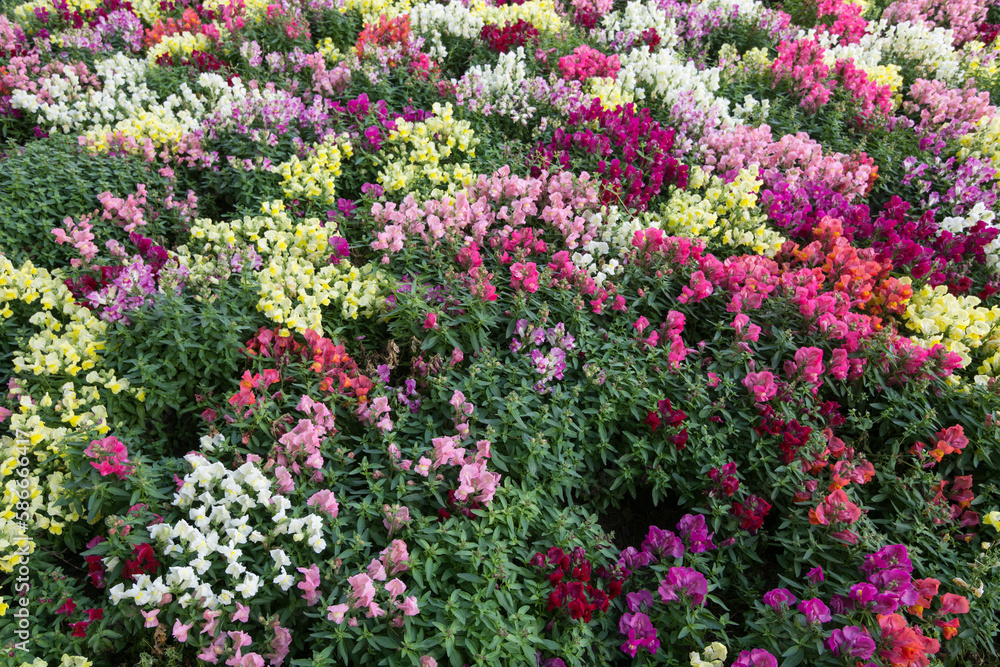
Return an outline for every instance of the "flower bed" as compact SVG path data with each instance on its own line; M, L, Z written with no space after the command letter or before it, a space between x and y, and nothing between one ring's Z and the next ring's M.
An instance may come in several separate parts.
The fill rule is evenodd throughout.
M0 376L0 642L6 664L33 667L231 665L521 665L551 667L651 664L727 667L998 665L1000 475L1000 227L994 224L1000 172L997 56L1000 9L956 0L853 2L476 0L445 3L404 0L34 0L0 7Z

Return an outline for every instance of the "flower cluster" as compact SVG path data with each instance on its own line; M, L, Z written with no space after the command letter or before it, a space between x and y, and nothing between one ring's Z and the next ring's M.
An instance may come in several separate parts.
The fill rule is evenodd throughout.
M560 58L558 65L563 78L567 80L584 80L594 77L615 79L620 68L620 63L617 55L608 56L586 45L582 45L573 50L572 54Z
M112 435L103 439L92 441L83 453L87 456L96 460L90 463L104 477L108 475L116 475L119 479L123 479L134 471L134 466L129 465L128 453L126 447Z
M655 225L658 221L664 230L676 235L704 239L710 249L740 249L773 257L787 239L766 224L766 217L757 206L758 196L762 183L756 170L742 169L731 182L727 182L715 175L708 175L699 168L694 168L686 190L674 194L668 203L662 206L657 216L650 215L648 220Z
M443 105L436 102L433 106L433 114L422 121L412 122L398 118L384 145L390 159L377 178L388 193L408 191L422 184L429 185L431 196L439 196L470 184L473 179L473 173L467 163L458 163L459 159L476 157L475 148L479 142L468 121L459 120L454 117L454 109L449 102Z
M339 625L347 621L348 626L357 627L360 619L356 615L347 616L352 611L364 610L366 619L378 618L387 615L390 626L398 628L404 626L404 617L415 616L419 613L418 599L414 596L402 596L406 589L406 584L396 576L409 570L409 557L406 542L396 539L388 547L380 552L379 558L373 559L366 570L346 579L351 586L348 596L348 602L327 606L327 619ZM383 602L389 609L389 613L375 601L377 596L383 598ZM376 582L381 582L376 588Z
M290 199L302 198L319 200L322 204L333 205L336 201L335 179L341 175L341 161L354 155L352 146L345 136L329 135L321 142L306 151L304 161L297 156L292 156L289 161L272 167L273 172L282 175L282 188L285 196Z
M515 23L508 23L501 27L490 24L485 25L480 32L479 38L488 44L490 48L498 53L506 53L514 49L527 46L530 42L537 43L539 36L538 30L529 22L520 19Z
M539 378L534 385L535 390L543 394L553 390L548 385L553 381L561 381L566 367L567 353L575 349L575 338L566 332L565 326L561 321L551 328L530 324L525 320L519 320L514 332L522 338L513 337L509 349L516 354L526 354ZM547 346L547 352L541 348Z
M622 581L609 575L596 574L608 582L605 589L598 588L590 583L592 574L592 563L587 559L585 550L580 547L574 548L570 554L566 554L561 548L553 546L545 553L538 552L532 558L529 564L546 572L552 570L546 577L554 589L548 594L547 610L551 612L566 610L572 620L581 620L585 623L590 623L595 612L606 612L609 607L609 601L614 599L620 594Z
M603 185L602 202L606 204L621 202L628 208L645 209L652 198L671 185L683 188L687 181L687 168L679 163L672 155L674 133L649 117L647 109L638 111L630 104L611 111L604 108L599 99L594 99L592 103L569 115L568 127L571 131L558 128L549 142L538 147L538 157L544 167L554 166L567 168L576 161L584 161L584 165L599 177ZM598 131L590 129L595 124Z

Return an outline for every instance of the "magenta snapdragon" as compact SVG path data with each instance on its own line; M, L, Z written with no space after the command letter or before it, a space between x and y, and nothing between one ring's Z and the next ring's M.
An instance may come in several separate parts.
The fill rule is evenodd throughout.
M90 445L84 450L84 455L97 460L89 462L91 466L98 470L102 477L114 475L123 480L134 471L134 465L130 465L126 446L114 436L108 436L102 439L91 441Z

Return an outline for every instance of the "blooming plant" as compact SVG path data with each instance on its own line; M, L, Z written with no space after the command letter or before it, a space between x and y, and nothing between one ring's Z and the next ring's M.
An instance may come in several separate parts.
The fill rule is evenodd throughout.
M630 663L727 667L916 667L996 664L1000 443L1000 233L995 214L1000 177L996 9L957 0L735 2L659 0L428 0L30 0L0 8L0 489L0 650L15 667L419 665L610 666Z

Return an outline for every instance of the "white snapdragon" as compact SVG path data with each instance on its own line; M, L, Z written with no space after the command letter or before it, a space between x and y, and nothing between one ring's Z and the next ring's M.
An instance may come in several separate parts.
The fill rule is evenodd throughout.
M129 597L122 582L111 587L109 591L111 604L116 605L123 600Z
M311 535L307 540L307 544L313 549L316 554L320 553L326 548L327 544L325 540L318 535Z
M240 576L247 571L243 565L236 561L230 562L224 572L231 577L236 578Z
M280 549L272 549L269 553L276 566L284 568L291 565L291 562L284 550Z
M220 445L225 442L225 437L220 433L218 433L213 436L205 435L200 438L201 449L207 452L212 452Z
M615 205L598 212L587 212L583 214L588 224L598 226L598 231L594 238L584 245L582 250L574 253L571 258L577 268L587 272L599 286L622 271L623 267L620 260L629 250L633 233L643 227L638 221L627 219L621 220L619 210Z
M291 502L283 496L279 495L272 498L271 508L276 512L272 518L273 522L280 524L287 519L286 511L291 508Z
M601 26L595 33L598 40L609 44L614 42L623 34L631 33L637 37L647 30L654 29L661 38L661 46L665 48L675 48L678 43L675 24L672 18L668 20L663 10L655 0L632 0L625 6L624 10L609 13L603 19Z
M231 515L227 507L221 504L214 506L209 517L211 521L215 523L224 524L230 521Z
M203 505L192 507L189 511L189 517L194 523L197 528L201 529L206 527L210 523L210 519L208 509Z
M211 566L211 562L204 557L200 556L191 562L191 567L198 573L196 574L202 575L209 570Z
M624 90L632 91L635 100L654 99L667 108L673 107L689 96L695 108L705 114L706 120L705 127L700 128L701 132L713 129L721 124L731 126L737 124L729 112L729 100L715 94L720 85L719 68L711 67L699 70L694 62L684 60L678 53L671 49L661 49L654 53L644 49L635 49L621 56L621 66L617 78L617 84ZM678 145L678 149L686 151L694 147Z
M253 573L246 573L242 582L236 586L236 591L243 594L244 599L251 599L256 596L259 589L260 581L259 576Z
M477 16L467 7L460 3L439 4L435 2L418 4L410 9L409 18L411 29L414 34L425 37L425 48L432 59L439 60L447 57L448 52L442 41L445 35L474 39L478 36L485 23L481 17Z
M770 100L765 98L762 102L750 95L746 94L742 104L737 104L733 109L733 117L744 123L758 125L766 120L770 111Z
M765 5L759 0L703 0L698 5L700 9L709 10L717 8L728 10L735 7L739 17L752 20L758 19L765 9Z
M207 583L203 582L194 588L193 595L196 599L203 599L205 606L211 608L216 606L216 597L212 590L211 586Z
M287 573L284 567L281 567L280 572L278 575L274 577L273 582L276 585L283 591L287 591L291 587L294 582L294 578Z
M457 86L458 104L480 111L486 115L499 115L508 117L515 122L531 119L537 112L532 97L526 89L529 80L527 66L527 56L523 46L500 55L495 65L479 65L471 67L461 79L453 82Z
M217 552L230 563L235 562L242 556L242 550L236 547L234 541L218 547Z
M196 587L200 582L192 567L173 566L168 569L166 580L166 585L172 588L175 587L182 590Z
M825 49L824 62L830 67L839 59L853 58L856 66L869 72L881 65L915 63L918 75L925 77L934 77L955 84L960 83L963 76L958 54L953 47L953 30L937 27L930 27L909 22L891 23L883 19L876 24L870 24L868 32L856 44L838 45L832 35L817 35L815 31L800 31L799 37L816 38Z

